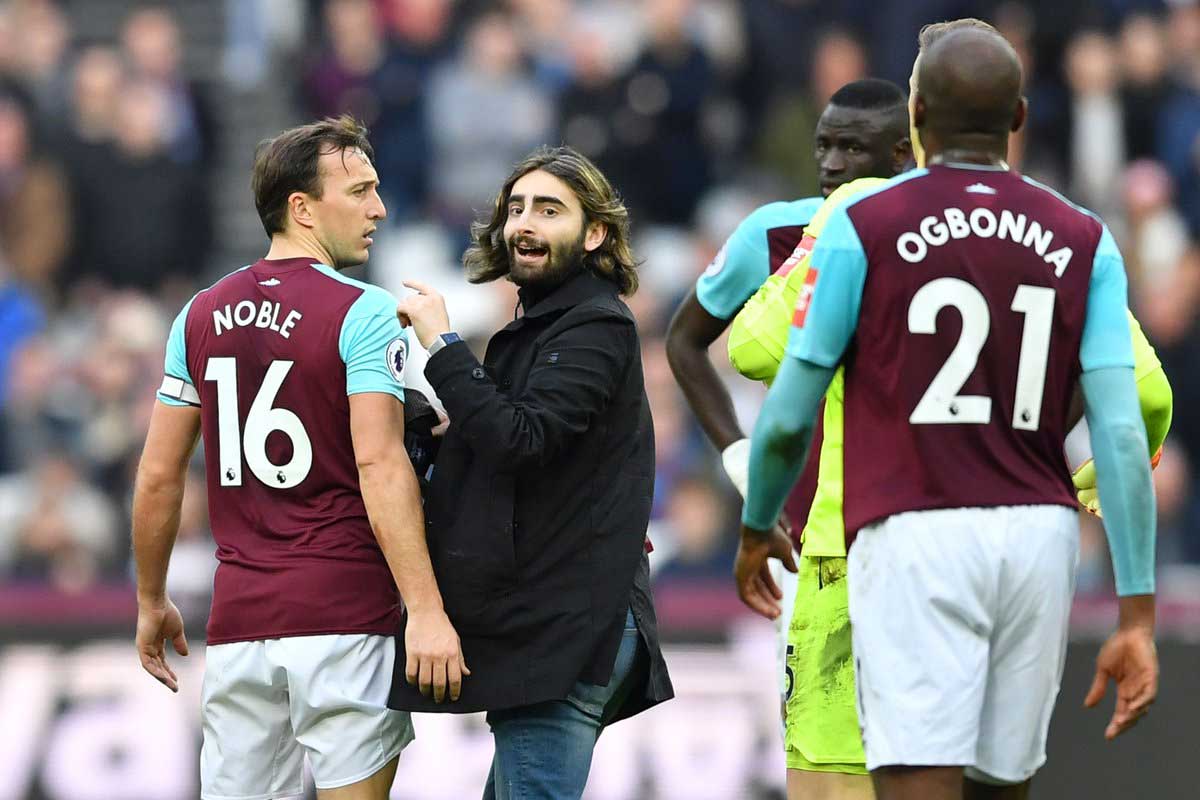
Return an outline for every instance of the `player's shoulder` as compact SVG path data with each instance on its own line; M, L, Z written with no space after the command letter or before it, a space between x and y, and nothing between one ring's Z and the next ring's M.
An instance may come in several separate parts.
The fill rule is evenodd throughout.
M917 185L921 180L929 177L929 170L925 168L916 168L886 179L874 178L861 178L843 185L829 199L833 201L838 192L844 193L836 199L835 210L847 210L874 198L903 196L912 191L921 191Z
M1071 200L1059 191L1028 176L1022 174L1017 176L1033 197L1037 197L1047 202L1060 213L1069 218L1073 217L1075 221L1093 230L1096 236L1108 240L1104 244L1114 249L1116 248L1106 225L1098 214L1083 206Z
M392 293L377 285L346 276L329 266L322 264L313 264L312 267L315 272L334 285L351 289L352 309L356 315L370 316L377 314L394 314L398 302Z
M824 198L817 196L788 201L777 201L761 205L744 218L738 227L737 232L742 235L753 235L781 227L796 226L803 227L809 223L822 205Z
M234 287L244 276L243 274L253 265L246 265L224 275L208 286L197 291L184 305L178 315L182 318L186 318L191 309L200 307L208 303L215 303L221 301L227 291Z
M806 234L814 238L819 238L831 216L842 207L855 198L882 187L889 183L889 179L876 177L865 177L850 181L841 185L831 193L817 211L806 229Z

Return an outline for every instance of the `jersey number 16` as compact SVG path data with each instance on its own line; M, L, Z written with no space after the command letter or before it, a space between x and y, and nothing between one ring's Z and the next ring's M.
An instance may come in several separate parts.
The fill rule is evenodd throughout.
M239 415L236 359L232 357L216 357L208 359L204 380L217 383L217 402L220 486L242 486L243 443L246 464L254 476L266 486L282 489L295 487L308 475L312 464L312 445L304 425L295 413L287 409L273 407L274 400L294 361L276 360L271 363L246 417L243 437ZM266 452L267 439L273 431L279 431L290 439L292 446L292 459L283 465L272 464Z

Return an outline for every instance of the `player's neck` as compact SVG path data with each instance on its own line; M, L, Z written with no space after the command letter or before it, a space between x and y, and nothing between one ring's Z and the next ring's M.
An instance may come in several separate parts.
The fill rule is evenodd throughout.
M956 144L947 145L936 149L931 148L926 151L926 165L947 164L957 164L991 166L1008 170L1008 165L1006 161L1007 151L1007 141L982 146L978 145L964 146Z
M331 255L320 243L307 237L295 237L282 234L277 234L272 237L269 250L265 257L270 260L298 258L311 258L320 263L336 268Z

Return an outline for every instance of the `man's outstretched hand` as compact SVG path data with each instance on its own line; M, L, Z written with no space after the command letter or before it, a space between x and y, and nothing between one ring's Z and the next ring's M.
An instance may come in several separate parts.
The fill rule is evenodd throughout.
M781 601L783 597L782 591L770 573L768 558L779 559L788 571L795 573L797 569L791 540L782 524L778 524L769 531L761 531L743 526L739 548L734 565L734 575L740 600L752 610L769 619L776 619L782 612Z

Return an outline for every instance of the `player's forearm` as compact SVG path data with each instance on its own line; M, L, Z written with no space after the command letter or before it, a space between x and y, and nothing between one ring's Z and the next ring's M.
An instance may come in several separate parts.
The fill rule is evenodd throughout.
M132 548L135 561L138 602L159 603L166 595L166 578L170 556L178 532L184 489L184 475L151 475L139 470L134 492L132 515Z
M1154 590L1154 559L1156 516L1155 499L1150 466L1146 456L1148 448L1131 368L1110 368L1084 373L1081 380L1096 469L1098 487L1118 595L1123 596L1152 594Z
M671 369L703 431L718 450L723 450L730 444L745 437L738 423L730 395L710 359L706 347L688 337L685 333L673 330L667 335L666 350Z
M360 489L371 525L406 607L412 612L442 609L442 600L433 571L427 545L423 512L417 480L405 453L401 450L390 454L379 461L359 465Z
M782 362L777 378L769 392L755 427L750 454L749 489L743 511L743 524L757 530L770 529L778 518L790 489L795 483L803 467L806 452L811 439L820 402L832 379L834 370L789 357Z

